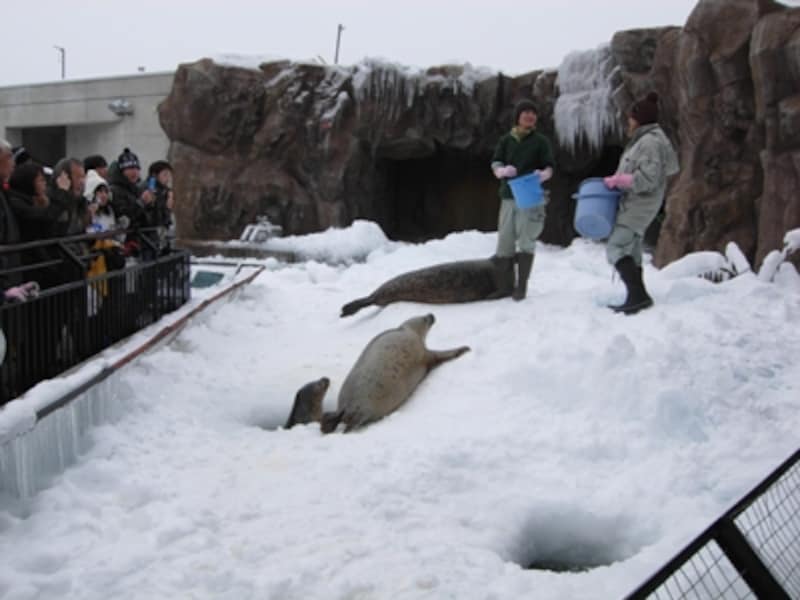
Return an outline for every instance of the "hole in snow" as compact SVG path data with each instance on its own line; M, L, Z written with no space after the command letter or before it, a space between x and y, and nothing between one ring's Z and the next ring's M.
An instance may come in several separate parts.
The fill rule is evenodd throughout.
M577 572L586 571L627 559L636 554L646 542L646 535L635 527L630 518L625 516L603 517L579 509L553 508L538 511L524 526L516 544L511 550L511 560L526 569L545 570L559 572Z

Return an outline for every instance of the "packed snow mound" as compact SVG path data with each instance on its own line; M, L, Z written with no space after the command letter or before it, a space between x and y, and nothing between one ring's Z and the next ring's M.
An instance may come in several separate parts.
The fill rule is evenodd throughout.
M305 235L290 236L279 238L271 238L264 243L265 249L293 253L299 259L335 264L350 264L354 262L362 262L373 252L380 249L390 249L398 244L389 240L379 225L371 221L356 220L350 226L343 228L330 228L323 232Z
M758 273L758 277L763 281L768 282L774 281L779 270L783 268L783 264L788 258L792 254L800 248L800 229L794 229L787 232L784 237L784 247L780 250L774 250L768 253L764 259ZM785 282L787 278L791 279L791 275L785 268L781 280Z
M784 249L787 255L796 251L800 250L800 228L791 230L785 234L784 239Z
M714 282L721 282L751 271L750 264L737 244L729 241L724 255L715 251L700 251L691 253L665 266L661 271L662 276L672 280L685 277L701 277Z

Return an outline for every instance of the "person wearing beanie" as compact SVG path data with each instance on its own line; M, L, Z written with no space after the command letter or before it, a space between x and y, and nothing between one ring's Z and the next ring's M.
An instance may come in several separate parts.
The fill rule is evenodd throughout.
M129 169L139 171L141 168L138 156L126 147L118 158L118 164L120 171L124 172ZM136 178L138 180L138 172Z
M147 203L145 201L139 202L144 196L148 196L143 199L152 201L151 195L145 195L139 187L140 179L140 164L137 156L129 148L125 148L116 161L112 162L108 169L108 182L110 186L112 207L117 218L126 216L132 226L138 226L142 221L141 206Z
M621 157L615 174L604 178L605 187L622 191L614 226L607 242L607 261L615 267L626 287L626 300L623 304L610 306L612 310L626 314L634 314L653 305L653 301L644 286L642 268L642 241L647 228L657 215L663 203L668 178L678 172L679 167L676 153L671 143L658 123L659 114L658 94L651 92L631 106L628 116L628 142Z
M543 192L546 200L542 204L522 209L516 205L507 180L515 177L532 173L538 175L541 184L552 178L554 160L550 141L536 129L539 111L530 99L523 99L514 108L514 120L512 129L500 138L495 148L491 161L492 172L499 181L500 208L498 218L498 238L495 261L498 271L500 285L495 297L505 297L510 295L517 301L524 299L527 292L527 284L532 268L536 241L542 233L544 227L547 192Z

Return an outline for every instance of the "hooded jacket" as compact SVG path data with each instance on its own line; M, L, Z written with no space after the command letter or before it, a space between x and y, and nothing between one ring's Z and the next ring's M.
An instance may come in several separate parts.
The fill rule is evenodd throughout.
M633 174L633 184L622 196L616 218L616 223L627 227L641 236L658 213L663 202L668 177L678 172L679 168L677 156L671 143L658 124L648 124L637 128L621 156L617 173Z
M112 207L110 197L108 203L104 206L98 205L92 223L89 228L94 231L107 231L115 228L116 224L115 212ZM87 172L84 190L84 196L89 203L93 202L96 191L98 187L104 186L110 190L110 187L107 182L97 171L92 169Z

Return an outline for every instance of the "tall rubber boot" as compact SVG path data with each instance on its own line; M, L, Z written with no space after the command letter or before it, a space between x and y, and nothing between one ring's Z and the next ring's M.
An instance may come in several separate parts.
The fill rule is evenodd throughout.
M509 257L494 256L490 259L494 265L493 280L497 289L487 297L490 299L506 298L511 295L514 287L514 257Z
M637 266L631 256L625 256L616 263L615 267L626 287L627 291L626 301L622 305L610 306L612 310L626 314L634 314L653 305L653 301L644 287L642 271L641 267Z
M512 296L515 301L520 301L526 297L528 280L531 272L534 257L532 253L521 252L516 254L517 264L517 281Z

